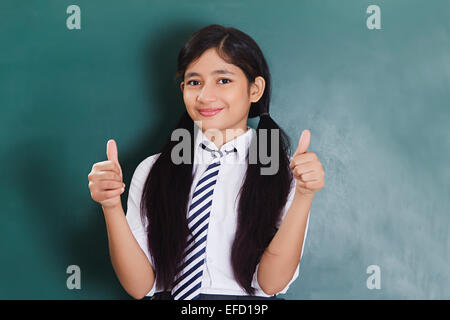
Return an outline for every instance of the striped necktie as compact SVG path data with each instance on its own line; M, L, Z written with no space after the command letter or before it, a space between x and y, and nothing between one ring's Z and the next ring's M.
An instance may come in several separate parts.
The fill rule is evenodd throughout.
M214 189L221 163L220 161L223 156L237 151L235 148L224 153L219 150L212 150L202 143L200 147L212 153L213 159L202 175L195 188L188 214L188 226L192 236L188 241L183 261L183 265L176 271L178 276L173 285L172 294L175 300L193 300L198 298L201 289L203 270L205 264L206 248L206 242L211 208Z

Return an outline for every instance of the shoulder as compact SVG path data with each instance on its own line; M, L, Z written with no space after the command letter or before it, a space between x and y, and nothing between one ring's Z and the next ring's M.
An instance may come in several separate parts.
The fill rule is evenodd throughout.
M139 180L146 179L153 165L156 161L160 155L162 153L159 153L149 156L140 162L136 168L133 174L132 180Z

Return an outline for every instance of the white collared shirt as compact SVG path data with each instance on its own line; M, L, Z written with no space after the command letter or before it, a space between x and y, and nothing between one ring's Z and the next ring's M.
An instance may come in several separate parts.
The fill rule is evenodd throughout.
M247 131L223 145L219 151L232 150L235 146L237 151L223 157L213 195L213 199L209 221L206 251L206 258L200 293L209 294L242 295L249 294L241 288L235 279L231 265L231 248L237 227L237 207L239 202L238 193L243 182L247 167L246 158L253 135L255 130L247 126ZM143 160L137 167L132 178L129 190L126 219L135 238L153 266L153 259L148 249L147 240L146 224L142 223L140 216L140 203L143 187L150 170L160 153L158 153ZM195 140L193 171L194 175L190 196L191 200L197 182L213 158L210 152L199 147L202 142L211 149L218 150L214 143L207 138L201 130L196 130L198 133ZM293 200L295 192L295 178L293 180L287 202L284 208L281 221L276 225L279 228ZM260 287L257 280L259 263L256 267L251 286L256 289L255 296L270 297ZM299 275L300 260L293 277L283 290L277 293L285 293L291 284ZM156 292L163 291L155 281L152 290L145 296L151 296ZM301 255L302 256L309 223L309 212L307 222Z

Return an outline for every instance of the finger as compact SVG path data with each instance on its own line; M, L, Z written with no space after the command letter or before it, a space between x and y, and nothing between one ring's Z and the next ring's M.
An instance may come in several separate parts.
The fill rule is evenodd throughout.
M291 169L296 166L301 164L309 162L313 162L317 160L317 156L312 152L305 152L307 153L300 154L293 157L289 165Z
M98 181L103 180L110 180L122 182L122 179L119 174L114 171L100 171L96 173L94 180Z
M315 162L308 162L306 163L305 163L295 166L293 169L298 175L309 172L314 171L316 171L315 170L317 166Z
M310 142L310 131L306 129L307 130L303 130L299 142L296 152L295 151L294 156L298 154L302 154L306 152L309 146Z
M296 180L296 186L299 186L305 188L306 187L306 183L305 183L300 180Z
M116 189L125 187L125 185L123 182L108 180L101 180L96 183L96 187L99 191L114 190Z
M108 160L100 162L94 164L92 168L96 170L94 171L113 171L120 175L121 171L119 165L115 162Z
M122 177L122 172L118 158L118 152L117 145L114 139L110 139L107 143L107 154L108 160L110 160L117 163L117 164L119 168L120 174Z
M294 169L292 172L293 175L295 179L300 180L301 175L300 173L296 173L298 172Z
M300 175L300 179L304 182L313 181L319 181L319 177L317 173L315 172L311 172L307 173L304 173Z
M99 193L99 198L103 200L99 200L101 201L109 199L117 196L122 194L123 193L125 189L123 188L118 188L120 189L111 190L100 192Z
M107 154L108 160L113 161L117 163L119 163L118 158L118 153L117 146L115 140L111 139L107 141Z
M122 180L119 174L115 171L107 170L109 171L92 171L88 176L88 180L90 181L109 180L119 181L122 182Z

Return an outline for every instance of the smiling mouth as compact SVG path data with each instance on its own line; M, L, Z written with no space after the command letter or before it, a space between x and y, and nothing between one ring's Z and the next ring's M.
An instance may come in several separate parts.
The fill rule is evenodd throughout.
M210 117L215 115L219 113L224 108L206 108L204 109L200 109L198 110L201 115L206 117Z

